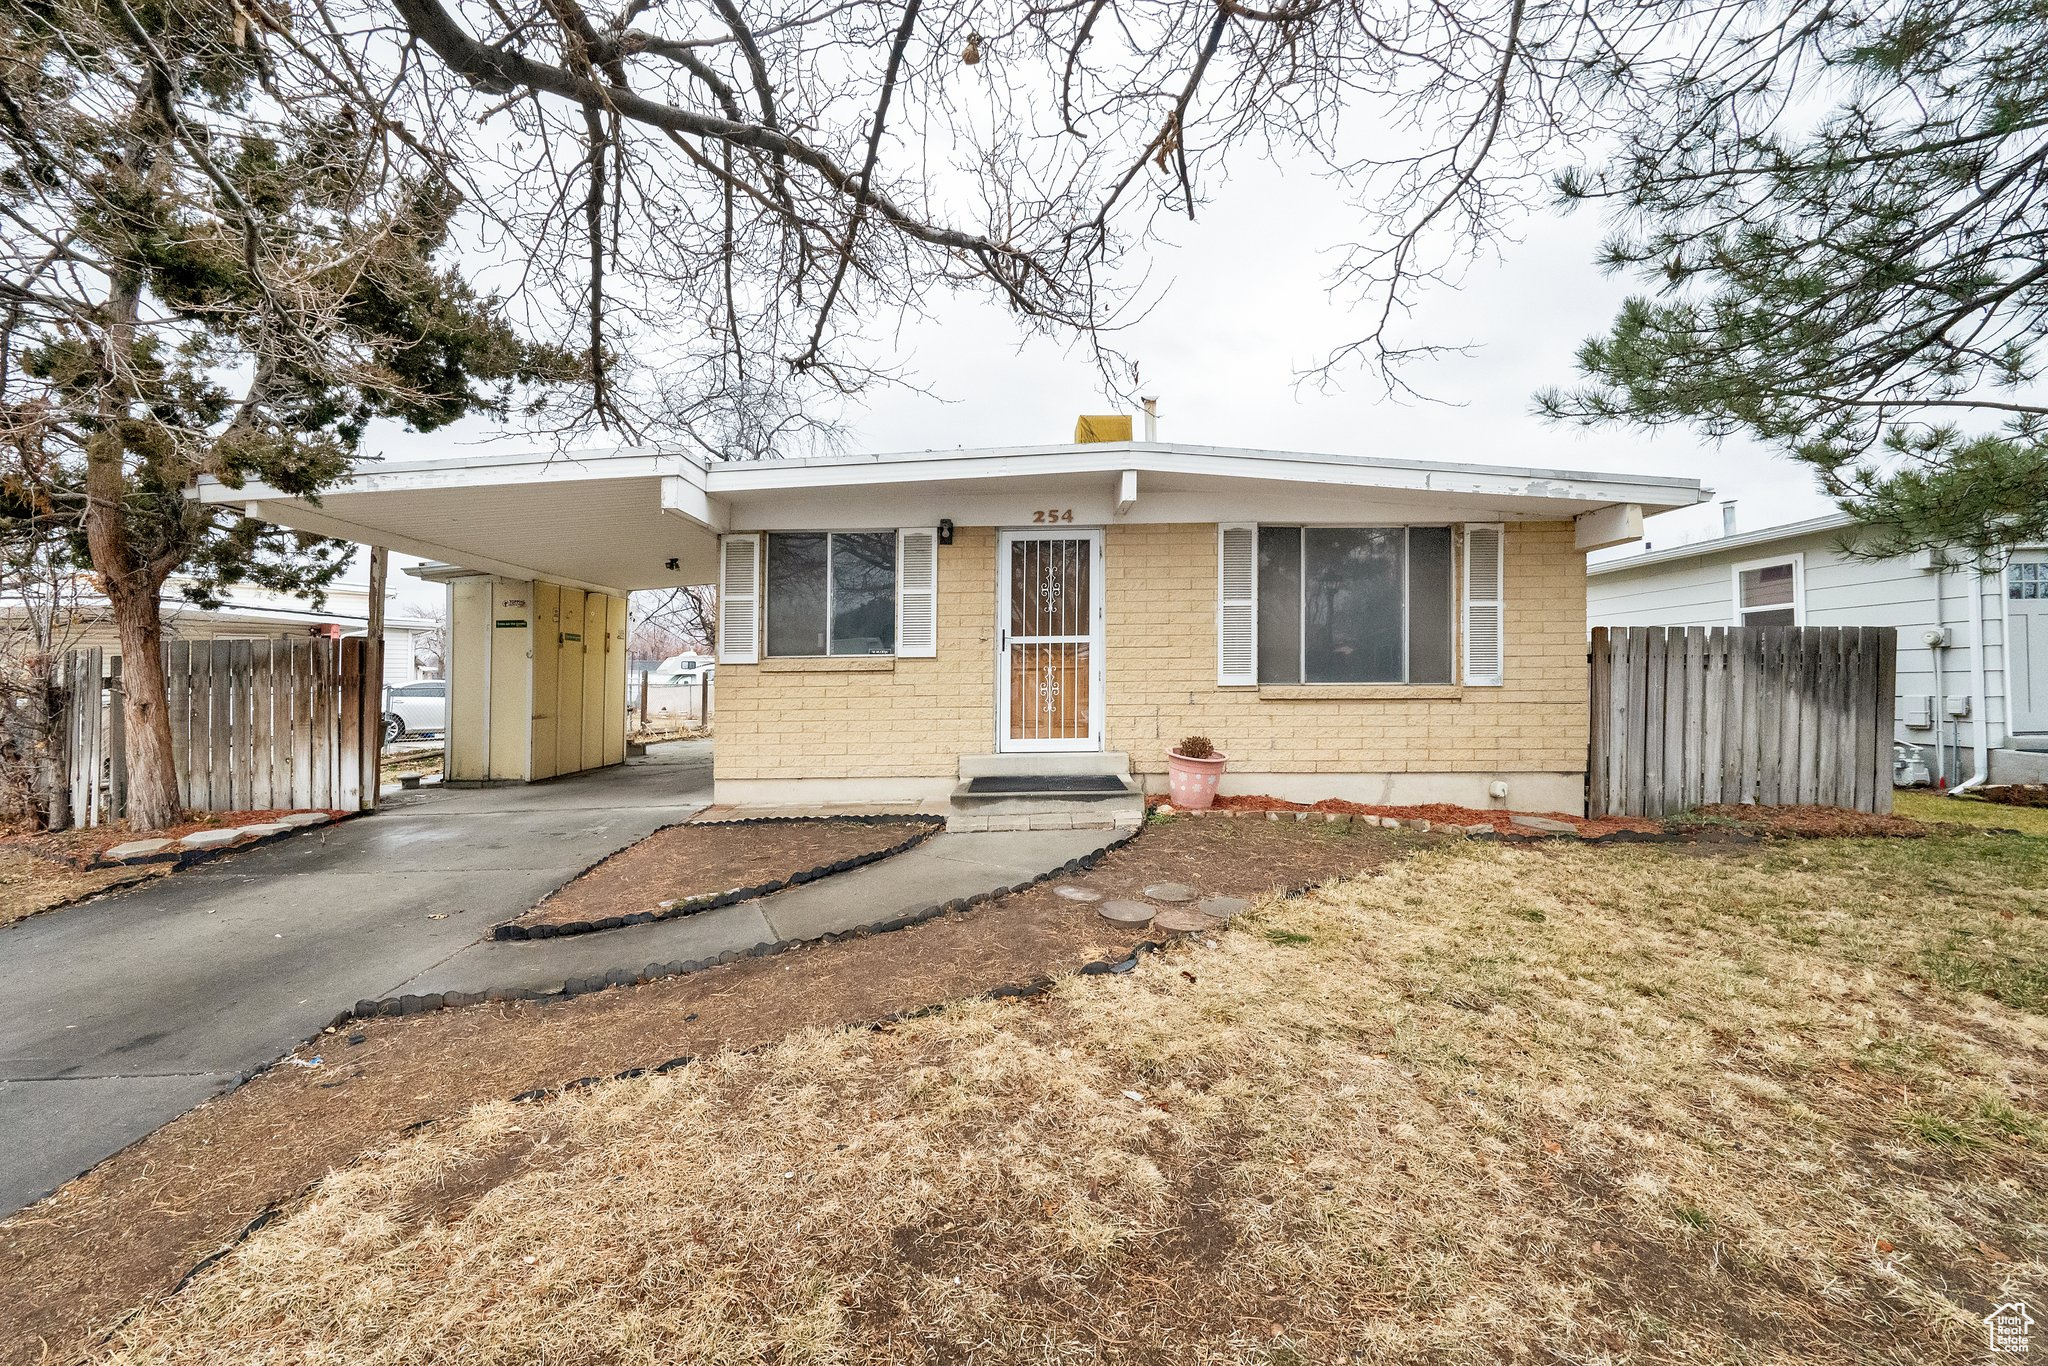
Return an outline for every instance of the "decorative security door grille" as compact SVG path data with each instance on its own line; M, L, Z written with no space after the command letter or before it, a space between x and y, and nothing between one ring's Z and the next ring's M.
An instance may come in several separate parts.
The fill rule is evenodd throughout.
M1100 748L1102 687L1101 610L1098 587L1101 577L1101 532L1079 531L1050 536L1021 532L1003 533L999 606L999 743L1003 751L1093 750Z

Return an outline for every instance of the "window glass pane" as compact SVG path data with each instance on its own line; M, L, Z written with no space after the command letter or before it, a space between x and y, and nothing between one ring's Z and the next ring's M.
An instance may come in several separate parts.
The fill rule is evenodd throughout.
M1792 626L1796 624L1794 609L1788 607L1748 611L1743 614L1743 625L1753 627L1778 626Z
M2016 600L2039 600L2048 597L2048 564L2037 562L2013 563L2008 569L2009 598Z
M1412 684L1449 684L1452 680L1454 602L1451 560L1452 533L1448 527L1412 527L1408 533L1408 682Z
M1305 673L1307 682L1401 682L1404 676L1403 621L1405 534L1401 528L1308 528L1303 539Z
M827 536L816 533L772 534L767 538L766 592L766 652L772 656L809 656L826 654L826 564Z
M1301 536L1299 527L1258 527L1258 681L1263 684L1300 684Z
M1791 606L1794 602L1793 564L1785 563L1744 570L1740 572L1741 594L1741 606L1745 609L1765 607Z
M834 534L831 538L832 600L830 653L837 655L884 655L893 653L895 641L896 534L891 531Z

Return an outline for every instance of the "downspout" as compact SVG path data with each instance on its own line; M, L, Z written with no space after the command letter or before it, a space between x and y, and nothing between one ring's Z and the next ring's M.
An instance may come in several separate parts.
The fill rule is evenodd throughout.
M1988 777L1989 751L1986 727L1988 704L1985 694L1987 677L1986 646L1984 636L1985 618L1982 597L1984 575L1979 561L1973 568L1971 590L1973 707L1973 755L1975 772L1968 780L1949 789L1948 796L1955 796L1985 783Z
M1940 788L1945 791L1953 778L1949 770L1949 753L1944 737L1944 715L1947 691L1945 662L1946 648L1946 634L1944 602L1946 563L1937 557L1934 574L1933 612L1936 641L1930 651L1934 682L1933 704L1931 709L1936 753L1935 771Z

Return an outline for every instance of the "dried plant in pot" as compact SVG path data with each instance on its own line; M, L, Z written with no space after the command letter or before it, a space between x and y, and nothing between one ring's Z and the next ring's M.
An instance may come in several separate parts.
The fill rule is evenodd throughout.
M1188 810L1206 810L1212 805L1228 758L1205 736L1195 735L1183 738L1168 754L1170 796L1174 806Z

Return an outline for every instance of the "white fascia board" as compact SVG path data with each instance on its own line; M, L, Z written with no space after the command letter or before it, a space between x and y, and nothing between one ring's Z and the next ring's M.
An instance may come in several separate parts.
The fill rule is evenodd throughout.
M677 516L714 534L720 534L730 530L729 509L724 502L711 498L704 488L701 479L669 474L661 480L660 509L666 514Z
M1844 513L1835 513L1803 521L1731 536L1714 537L1659 550L1588 563L1588 575L1605 575L1722 553L1758 547L1826 532L1847 529L1855 524L1855 519Z
M1575 518L1575 547L1581 551L1591 551L1640 540L1643 534L1644 518L1641 506L1636 504L1617 504L1583 513Z
M1029 526L1039 511L1056 508L1076 525L1138 525L1248 521L1312 525L1439 525L1456 522L1564 521L1585 507L1581 504L1484 498L1402 490L1324 487L1248 481L1212 486L1205 491L1148 489L1127 511L1121 511L1115 486L1076 478L1068 489L1047 489L1039 479L1008 488L1000 480L948 485L886 485L774 491L731 496L729 530L737 532L884 529L950 520L959 526Z
M244 508L252 518L320 535L380 546L427 560L455 562L472 570L520 580L538 579L616 596L626 596L625 590L613 586L542 572L515 563L458 550L416 537L396 536L384 530L361 526L301 502L289 499L275 502L249 501Z
M1123 471L1223 480L1249 479L1315 485L1562 501L1589 504L1633 503L1660 509L1692 506L1708 496L1696 480L1280 452L1119 442L1064 446L787 461L735 462L712 465L705 473L706 489L714 495L871 485L1101 474L1119 478Z
M692 457L670 452L630 450L603 452L535 453L469 456L422 461L367 464L323 490L322 494L398 493L510 485L660 477L701 486L704 466ZM234 505L257 501L271 506L285 500L300 501L296 496L258 482L232 488L212 476L202 476L189 495L206 505Z

